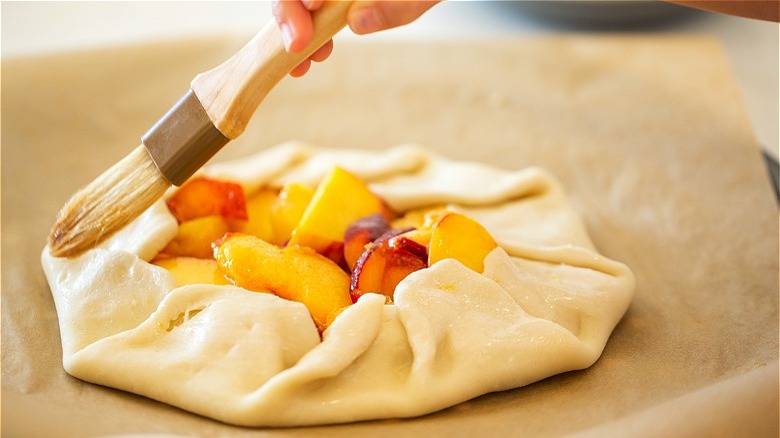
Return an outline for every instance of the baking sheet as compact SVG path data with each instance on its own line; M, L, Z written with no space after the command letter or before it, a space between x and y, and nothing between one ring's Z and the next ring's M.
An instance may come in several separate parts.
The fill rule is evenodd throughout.
M89 436L152 433L204 436L344 436L601 435L721 435L735 427L749 436L778 435L778 210L739 92L721 47L712 39L687 36L569 36L534 39L426 44L401 43L339 44L332 58L301 79L287 79L264 101L244 135L215 158L235 158L293 138L328 147L382 148L406 142L420 143L451 158L475 160L511 170L537 164L555 173L584 217L599 251L630 266L637 276L635 300L612 336L601 359L588 370L563 374L523 388L487 395L422 418L296 429L247 429L228 426L138 396L82 382L63 372L55 309L38 259L53 217L69 195L138 145L140 137L185 90L193 76L229 56L246 38L218 38L2 61L2 436Z

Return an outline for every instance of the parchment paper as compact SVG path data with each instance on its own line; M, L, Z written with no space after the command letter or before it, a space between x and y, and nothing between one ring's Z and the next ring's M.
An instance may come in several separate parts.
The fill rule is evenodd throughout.
M185 92L193 75L223 60L247 38L216 38L2 62L2 436L91 436L149 433L206 436L521 436L578 434L584 436L776 436L778 432L778 211L739 92L720 46L711 39L686 36L662 37L611 35L417 45L412 43L339 44L332 58L302 79L286 79L264 102L244 135L214 159L235 157L294 138L329 147L382 148L406 142L419 143L452 158L479 161L510 169L540 164L559 178L582 215L600 252L633 268L638 286L633 304L614 332L600 361L585 371L566 373L520 389L488 395L418 419L295 429L244 429L227 426L141 397L79 381L63 372L56 312L38 258L53 217L69 195L138 145L140 136Z

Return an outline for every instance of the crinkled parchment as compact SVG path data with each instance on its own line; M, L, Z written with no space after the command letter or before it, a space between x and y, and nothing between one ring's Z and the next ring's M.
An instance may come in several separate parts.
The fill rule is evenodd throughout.
M451 161L410 144L381 151L326 150L292 141L241 160L213 165L202 172L241 183L248 194L264 185L279 187L287 180L315 184L332 165L339 165L363 178L397 212L442 204L479 220L497 240L500 246L486 257L484 273L479 274L450 259L411 274L396 287L394 305L386 305L383 295L367 294L341 314L320 338L307 309L302 304L232 286L196 285L177 287L169 272L148 262L176 233L176 223L162 200L98 248L71 259L55 259L43 250L42 263L56 303L63 346L63 363L67 372L80 379L129 391L229 423L252 426L308 425L423 415L489 392L519 387L562 372L586 368L598 360L612 331L630 304L635 280L627 266L598 254L578 216L569 205L558 182L542 168L530 168L509 172L475 163Z

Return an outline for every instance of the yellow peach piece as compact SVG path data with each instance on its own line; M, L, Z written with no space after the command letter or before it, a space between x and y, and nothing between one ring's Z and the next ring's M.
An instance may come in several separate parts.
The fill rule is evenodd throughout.
M449 212L444 206L435 206L426 208L407 211L400 217L392 221L391 226L394 229L412 227L417 229L426 228L430 229L443 216Z
M228 225L226 220L223 216L213 215L189 220L181 223L178 229L177 234L159 254L171 257L181 256L201 258L212 258L213 255L212 242L222 237L228 230Z
M371 292L379 293L385 296L388 303L392 303L394 299L394 293L398 284L411 273L427 267L427 252L426 247L407 238L402 234L392 234L401 230L396 230L387 233L369 244L352 271L350 293L353 302L357 301L363 294Z
M350 276L329 259L306 247L292 246L281 248L250 235L233 234L226 237L215 249L215 259L226 275L230 279L237 285L246 289L260 292L269 291L282 298L300 302L307 307L319 328L324 330L329 322L328 316L342 308L353 304L349 294Z
M338 167L334 167L319 184L309 204L300 221L292 232L290 241L290 245L308 246L319 252L323 251L333 242L343 242L346 229L354 221L375 213L386 213L386 209L381 200L370 191L365 183L350 173Z
M427 248L429 245L432 233L432 229L430 228L422 227L424 228L414 229L406 232L401 235Z
M153 264L166 269L173 275L177 282L178 286L193 284L206 284L225 285L230 283L226 278L214 259L208 259L188 257L172 257L153 261Z
M205 177L196 176L188 180L169 197L166 202L170 211L180 223L196 218L214 215L219 215L229 219L245 220L247 217L246 213L245 196L242 186L234 182L217 180Z
M447 213L436 223L432 229L428 251L429 257L428 261L431 266L438 261L449 258L454 258L473 270L480 273L484 270L484 258L498 245L490 234L481 224L459 213Z
M262 188L247 199L246 207L248 220L244 221L233 220L229 223L232 231L253 235L269 242L273 238L274 234L271 218L271 208L277 198L277 191L270 188Z
M408 227L413 227L414 229L403 234L403 236L420 244L427 248L430 242L433 226L444 216L450 212L442 207L436 207L427 209L410 211L400 218L392 222L393 229Z
M373 214L366 217L359 219L348 226L345 232L343 246L343 254L345 262L349 270L353 270L358 260L366 249L367 245L390 230L390 226L385 216L381 214Z
M300 221L313 196L314 192L312 188L300 183L288 183L282 188L271 207L271 223L274 237L269 241L280 246L290 239L293 230Z

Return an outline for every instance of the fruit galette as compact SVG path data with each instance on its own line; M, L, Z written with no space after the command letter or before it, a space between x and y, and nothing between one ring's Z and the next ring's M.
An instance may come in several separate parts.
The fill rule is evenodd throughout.
M45 248L41 259L59 314L65 370L76 378L129 391L229 423L252 426L308 425L423 415L486 393L519 387L561 372L588 367L598 359L610 334L630 303L635 283L628 267L597 254L578 216L569 205L557 181L536 167L510 173L475 163L450 161L409 145L380 152L322 149L291 142L239 161L210 165L100 246L72 259L52 258Z

